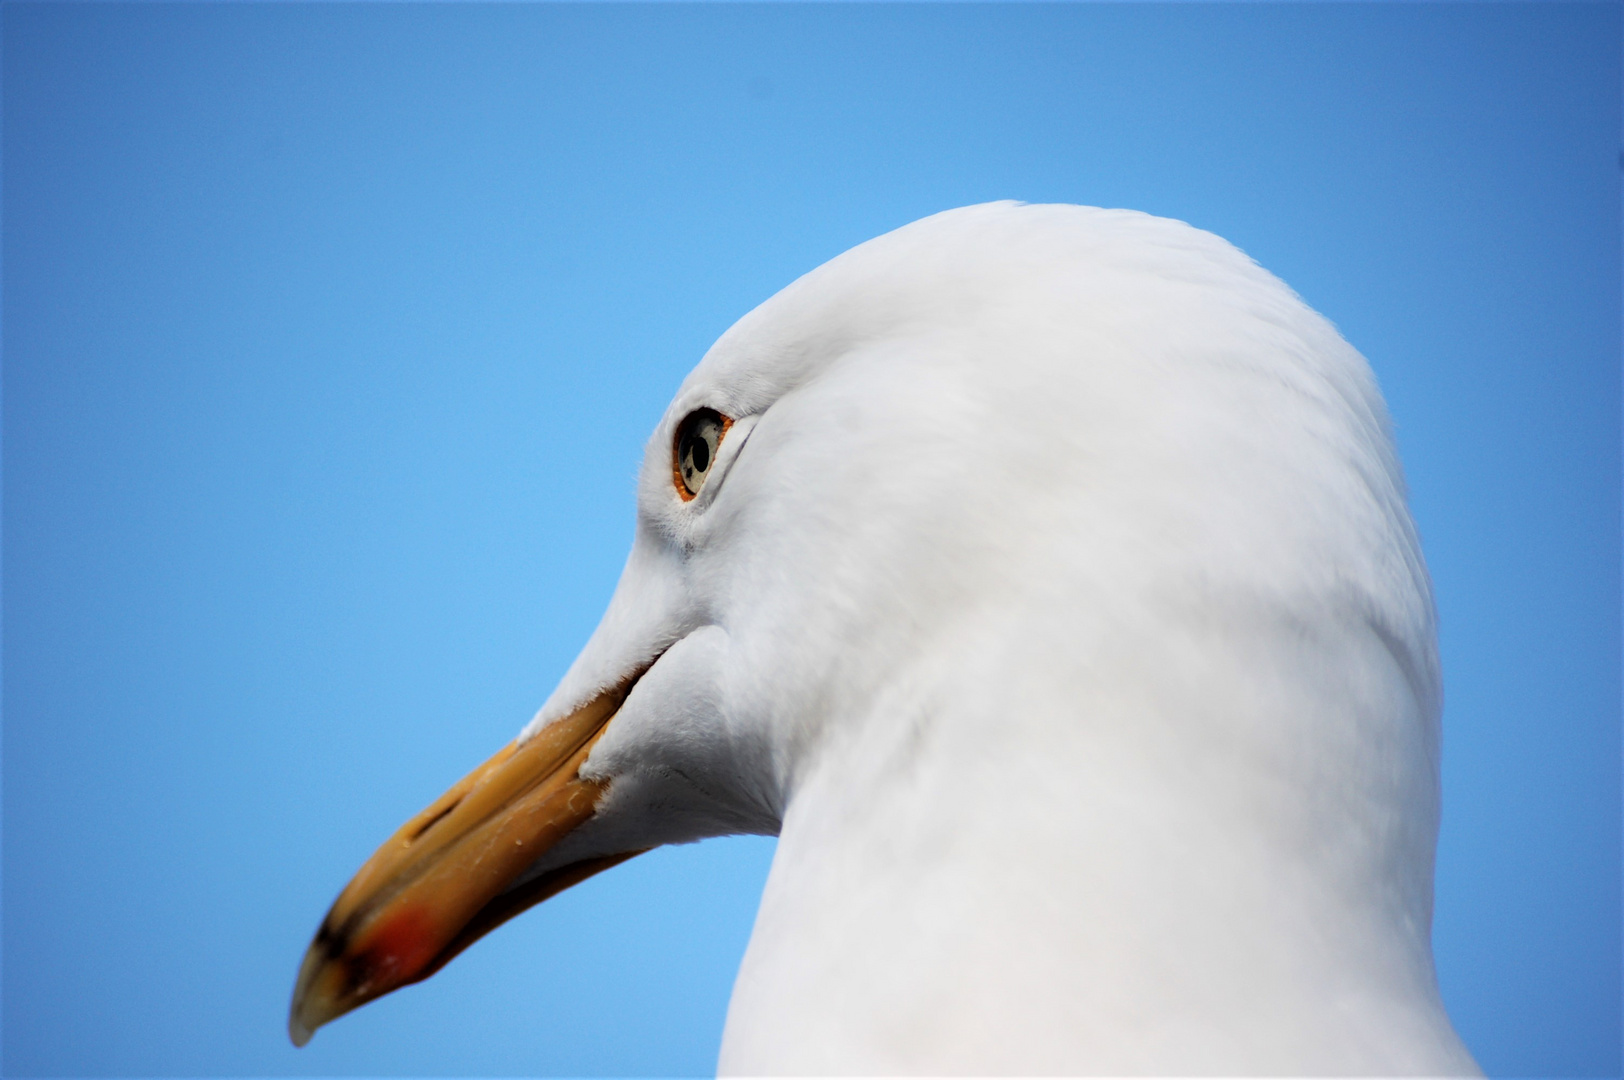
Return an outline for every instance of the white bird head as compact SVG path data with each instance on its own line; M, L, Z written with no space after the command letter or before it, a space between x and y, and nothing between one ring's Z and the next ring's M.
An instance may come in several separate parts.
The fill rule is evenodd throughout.
M339 898L304 960L290 1020L296 1042L336 1015L430 973L502 920L582 878L655 846L748 831L782 838L730 1015L723 1066L754 1071L1283 1069L1470 1069L1437 1000L1428 938L1437 811L1438 674L1432 601L1380 395L1363 359L1288 289L1226 242L1182 224L1127 211L998 203L941 213L859 246L796 281L729 329L688 377L649 440L638 484L636 540L599 629L519 739L392 837Z

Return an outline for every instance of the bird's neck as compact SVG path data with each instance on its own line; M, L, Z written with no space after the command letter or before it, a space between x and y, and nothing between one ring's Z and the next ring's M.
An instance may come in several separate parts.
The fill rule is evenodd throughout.
M1197 1073L1219 1071L1470 1072L1437 997L1429 941L1436 784L1425 714L1379 635L1350 631L1207 628L1187 617L1094 636L1023 611L1018 628L993 621L900 671L805 765L788 805L775 864L731 1008L722 1066L734 1072L840 1072L850 1064L906 1071Z

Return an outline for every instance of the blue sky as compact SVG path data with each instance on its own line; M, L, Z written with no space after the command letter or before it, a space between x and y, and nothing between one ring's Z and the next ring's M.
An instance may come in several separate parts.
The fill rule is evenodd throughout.
M1219 232L1287 281L1369 357L1389 398L1439 599L1447 699L1435 945L1444 995L1466 1041L1493 1075L1617 1075L1620 1067L1619 624L1620 10L1617 5L592 6L6 5L4 19L4 1069L8 1075L695 1074L712 1069L728 993L773 848L769 839L716 841L638 858L509 924L436 977L337 1022L296 1052L282 1028L297 959L332 895L384 835L519 730L594 626L631 539L633 479L644 439L686 370L732 321L797 275L860 241L942 208L999 198L1135 207Z

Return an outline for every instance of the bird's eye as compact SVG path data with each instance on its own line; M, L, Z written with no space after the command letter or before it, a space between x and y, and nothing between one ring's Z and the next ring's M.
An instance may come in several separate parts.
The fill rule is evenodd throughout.
M692 499L700 492L713 465L722 440L732 421L715 410L706 408L697 410L688 415L678 427L673 447L673 461L674 481L678 494L684 501Z

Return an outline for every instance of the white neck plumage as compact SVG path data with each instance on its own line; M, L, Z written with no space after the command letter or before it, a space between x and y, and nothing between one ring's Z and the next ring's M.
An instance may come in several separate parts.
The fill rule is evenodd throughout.
M1237 624L1233 599L1191 588L1125 602L1054 594L1003 617L984 615L977 631L935 635L921 662L897 674L802 775L785 817L777 857L729 1015L722 1071L879 1071L1150 1074L1455 1074L1472 1071L1438 999L1428 943L1436 784L1428 753L1404 750L1432 740L1432 722L1388 636L1354 612L1325 608L1318 619L1282 619L1261 608Z

